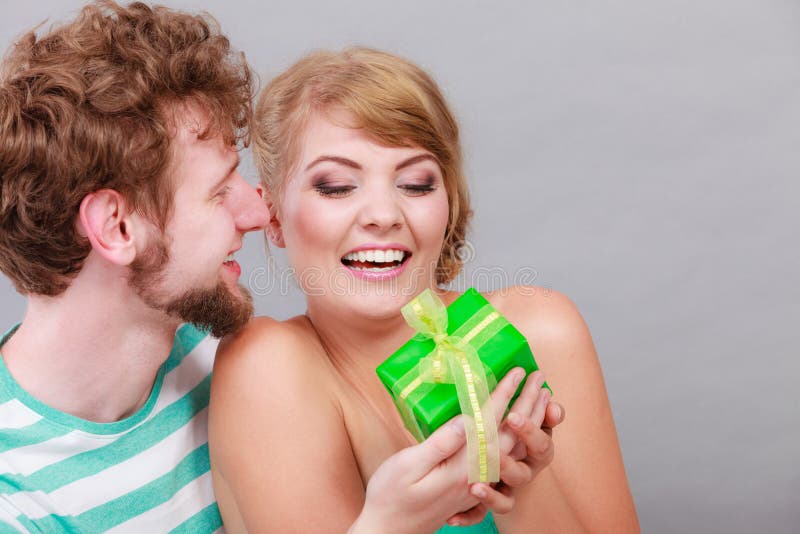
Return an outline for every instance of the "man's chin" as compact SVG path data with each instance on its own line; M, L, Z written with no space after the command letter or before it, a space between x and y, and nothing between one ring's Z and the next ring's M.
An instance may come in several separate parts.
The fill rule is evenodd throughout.
M169 315L194 324L200 328L210 331L213 336L218 338L234 333L244 327L252 316L254 308L252 298L247 289L240 285L233 290L224 282L220 281L213 289L197 289L191 290L167 304L165 310Z

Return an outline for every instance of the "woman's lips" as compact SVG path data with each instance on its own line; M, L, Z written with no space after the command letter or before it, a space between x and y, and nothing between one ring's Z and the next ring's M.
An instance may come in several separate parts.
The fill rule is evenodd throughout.
M390 279L400 275L404 270L412 253L396 249L368 249L349 253L344 256L341 261L348 271L360 278L373 281Z

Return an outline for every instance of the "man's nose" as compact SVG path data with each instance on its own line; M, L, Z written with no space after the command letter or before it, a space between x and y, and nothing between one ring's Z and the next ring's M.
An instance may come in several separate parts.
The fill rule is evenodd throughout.
M236 224L238 229L243 232L249 232L263 229L267 226L269 219L269 212L265 203L256 189L240 176L239 178L240 182L238 201L234 206Z

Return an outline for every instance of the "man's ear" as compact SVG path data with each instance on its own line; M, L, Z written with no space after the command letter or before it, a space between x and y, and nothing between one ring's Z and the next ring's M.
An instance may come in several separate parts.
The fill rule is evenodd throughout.
M285 243L283 237L281 224L278 216L279 214L272 193L261 185L258 190L266 204L269 214L270 219L265 229L265 232L270 241L276 246L280 248L285 248Z
M136 256L136 249L134 237L136 228L141 222L138 218L134 218L128 211L127 203L119 192L109 189L102 189L91 193L85 196L80 205L79 216L77 223L78 231L89 240L93 249L105 259L117 265L129 265Z

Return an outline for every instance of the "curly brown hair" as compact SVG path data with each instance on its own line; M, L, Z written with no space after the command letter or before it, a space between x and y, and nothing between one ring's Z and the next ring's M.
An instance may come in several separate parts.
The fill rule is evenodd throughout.
M429 151L436 159L441 169L449 203L449 219L436 269L436 283L445 284L457 276L464 264L458 250L464 243L468 224L472 214L467 183L463 173L458 125L435 81L422 69L406 59L384 52L363 47L353 47L340 52L320 51L309 54L271 81L259 96L252 129L254 159L263 184L272 193L278 207L284 181L298 162L301 138L308 122L314 113L343 109L351 116L355 128L361 129L382 144L395 147L417 146Z
M85 6L73 22L53 28L38 38L35 29L22 36L5 57L0 75L0 270L8 276L20 293L54 296L63 292L80 270L91 246L76 230L76 218L82 198L93 191L108 188L120 192L135 211L142 214L163 230L170 216L174 187L167 175L176 106L192 100L204 108L210 118L200 137L221 134L230 145L247 144L253 93L252 76L242 54L233 50L214 19L207 14L195 15L136 2L124 7L107 0Z

